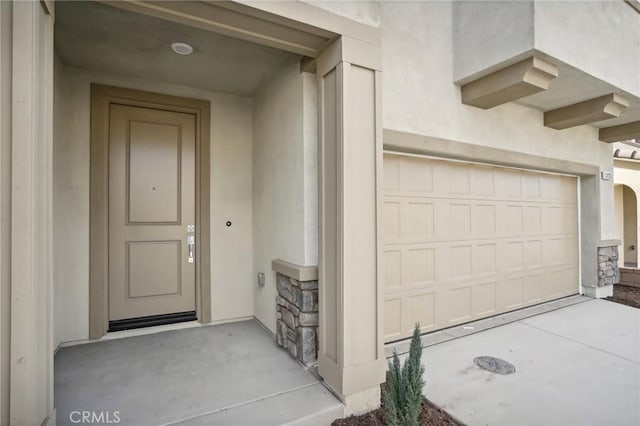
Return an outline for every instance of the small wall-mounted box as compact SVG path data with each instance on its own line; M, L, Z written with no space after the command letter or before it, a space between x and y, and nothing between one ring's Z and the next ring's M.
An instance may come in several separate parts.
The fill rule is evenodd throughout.
M601 171L601 179L607 181L608 181L612 180L613 176L613 173L610 171Z
M262 287L265 285L265 274L261 272L259 272L258 275L258 284L261 288Z

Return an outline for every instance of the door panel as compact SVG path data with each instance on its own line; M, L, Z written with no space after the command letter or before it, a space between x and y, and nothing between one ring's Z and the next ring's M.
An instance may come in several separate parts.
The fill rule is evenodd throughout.
M187 225L195 223L195 116L191 114L112 104L110 108L109 137L109 321L190 311L195 311L195 262L189 263L189 253Z
M384 197L383 218L385 285L385 339L389 341L411 336L415 322L419 322L423 332L439 329L577 293L578 289L578 253L577 190L575 178L513 169L391 154L384 154Z
M128 191L128 223L180 223L180 160L181 152L180 127L150 123L130 122L129 163L127 170L129 174Z

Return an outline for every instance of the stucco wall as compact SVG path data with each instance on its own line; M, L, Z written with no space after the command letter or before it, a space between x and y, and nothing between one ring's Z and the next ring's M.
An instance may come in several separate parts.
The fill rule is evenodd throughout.
M615 200L615 212L616 230L617 238L623 241L619 251L621 260L628 262L637 262L639 249L637 247L634 254L630 253L628 249L630 244L640 241L640 230L637 229L635 238L628 233L628 228L634 225L630 221L629 215L632 211L629 205L627 205L629 200L636 199L636 225L640 219L640 206L637 205L637 201L640 196L640 163L633 160L614 160L614 179L616 195Z
M482 70L491 69L495 65L528 51L534 48L534 1L459 1L452 4L454 76L456 81Z
M452 6L451 2L383 2L382 7L383 93L383 124L385 128L454 140L552 158L599 166L604 170L612 170L610 145L598 141L597 130L589 125L558 131L543 126L543 112L511 102L487 111L461 104L460 88L453 83ZM595 239L608 239L613 237L613 203L612 182L599 181L600 196L601 234Z
M640 16L637 11L623 1L535 1L535 47L540 50L596 77L612 84L635 95L640 96L640 38Z
M381 23L380 18L380 0L356 1L317 0L300 0L304 3L307 3L319 8L326 10L337 15L343 16L361 23L372 26L379 27Z
M90 82L210 100L211 104L211 224L212 320L219 321L250 316L253 312L252 277L251 265L252 242L252 99L197 89L158 83L63 67L59 63L56 67L56 124L54 144L54 243L55 319L54 345L64 342L88 338L89 264L89 144ZM225 227L226 220L232 221L233 227Z
M637 41L640 37L639 17L635 10L621 1L494 1L490 2L460 1L453 4L454 27L455 77L456 81L494 67L502 62L529 52L534 49L552 57L635 95L640 95L640 80L637 76L640 71L640 46Z
M254 99L253 198L254 280L254 309L256 318L275 333L275 303L276 291L275 274L271 268L272 260L279 258L302 265L317 265L317 191L315 95L316 89L315 76L308 73L299 73L298 61L290 61L281 72L271 77ZM257 275L260 271L265 273L265 287L257 287Z

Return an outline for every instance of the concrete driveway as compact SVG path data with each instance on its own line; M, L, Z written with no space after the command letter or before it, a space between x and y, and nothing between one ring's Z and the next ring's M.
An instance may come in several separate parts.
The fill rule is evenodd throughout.
M512 323L425 348L423 352L423 362L426 368L425 396L469 426L480 425L640 425L640 310L604 300L589 300L584 302L520 320ZM512 363L517 371L511 375L497 375L481 369L473 363L473 358L484 355L497 357Z

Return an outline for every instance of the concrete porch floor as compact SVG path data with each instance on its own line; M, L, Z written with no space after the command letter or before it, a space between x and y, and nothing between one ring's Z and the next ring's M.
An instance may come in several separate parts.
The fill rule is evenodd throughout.
M272 337L253 320L234 323L186 329L79 345L60 349L55 357L55 402L58 426L73 424L70 414L74 411L119 412L120 424L141 426L148 425L242 425L327 424L332 420L343 415L343 404L286 352L277 347Z
M424 348L423 361L426 368L424 395L468 426L483 425L640 425L640 310L608 301L591 300L576 304ZM473 358L486 355L497 357L512 363L517 371L512 375L499 375L490 373L474 365Z

